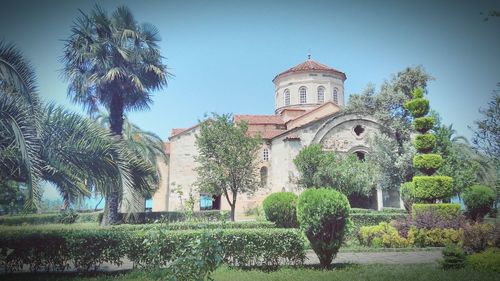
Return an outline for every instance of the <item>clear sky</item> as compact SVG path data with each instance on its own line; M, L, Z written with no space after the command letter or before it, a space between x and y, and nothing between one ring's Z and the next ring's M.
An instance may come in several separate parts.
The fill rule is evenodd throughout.
M128 5L139 22L149 22L159 29L162 40L160 46L167 65L175 77L169 80L169 87L154 93L152 110L128 114L131 121L165 139L169 136L171 129L192 126L208 112L247 114L272 114L274 110L274 87L271 81L275 75L305 60L309 49L314 60L346 72L345 95L361 92L370 82L378 86L392 75L408 66L422 65L436 80L429 85L429 97L432 107L441 114L446 125L452 123L460 134L470 138L473 133L468 129L479 116L478 109L484 107L500 79L500 17L485 21L480 13L495 9L500 11L500 1L485 0L429 1L313 1L145 1L102 1L98 3L110 12L119 5ZM44 100L63 104L76 111L82 111L80 106L72 104L67 97L67 84L60 78L59 71L64 39L68 38L72 24L79 14L78 9L89 11L96 2L90 1L55 1L0 0L0 38L16 44L33 64L37 72L40 93Z

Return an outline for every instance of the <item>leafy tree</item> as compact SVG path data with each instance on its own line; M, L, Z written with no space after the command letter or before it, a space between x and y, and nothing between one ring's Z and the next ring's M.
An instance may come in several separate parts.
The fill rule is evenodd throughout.
M26 190L22 189L19 183L12 180L5 181L0 181L0 214L16 214L22 211L26 198Z
M118 138L122 138L123 132L124 111L147 109L151 103L151 92L165 87L168 73L161 57L158 45L159 38L158 31L155 27L149 24L139 24L134 18L130 10L123 6L117 8L110 17L101 7L97 6L88 14L81 12L81 16L76 20L65 46L63 60L64 66L63 75L69 82L69 95L75 103L82 104L91 113L96 113L101 105L109 112L110 129L112 134ZM116 186L112 186L112 191L106 196L107 214L110 223L118 223L118 209L120 194Z
M231 115L227 114L222 115L212 114L214 116L200 123L200 131L196 138L196 144L199 154L196 158L196 161L199 165L196 169L198 175L197 184L201 192L218 195L223 194L231 208L231 220L234 220L236 203L238 193L244 193L251 194L257 190L260 186L257 176L257 168L258 161L257 153L261 143L260 137L252 137L247 135L248 125L244 122L235 123Z
M393 76L390 81L385 81L381 86L379 91L375 92L374 86L370 84L364 92L360 94L351 95L348 103L346 107L346 112L366 114L374 117L382 123L385 127L390 129L375 137L370 141L373 148L371 155L368 155L367 160L380 168L382 188L398 188L404 181L410 181L416 171L414 169L407 160L412 159L415 151L411 143L412 124L410 115L404 104L412 98L412 91L417 88L421 88L425 90L429 81L434 79L420 66L415 67L409 67Z
M473 138L473 143L478 149L482 151L487 155L491 156L492 159L496 159L497 163L500 158L500 95L499 91L495 91L488 103L488 107L484 109L480 109L480 113L483 115L482 119L475 122L476 127Z
M355 194L360 195L369 195L372 189L375 185L378 179L378 173L374 166L367 162L360 161L353 155L346 155L344 158L332 152L327 152L322 150L321 145L317 144L313 144L303 148L294 160L294 162L300 174L300 182L307 188L318 186L328 187L339 191L347 196Z

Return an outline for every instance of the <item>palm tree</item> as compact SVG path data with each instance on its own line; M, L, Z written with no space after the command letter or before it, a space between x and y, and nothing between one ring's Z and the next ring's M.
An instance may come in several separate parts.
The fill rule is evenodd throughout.
M125 111L147 109L151 103L151 91L158 90L166 86L168 73L161 57L158 45L159 40L158 31L155 27L149 24L138 24L129 9L123 6L116 9L110 17L101 7L97 6L88 14L81 12L81 16L76 20L70 36L65 45L63 61L65 65L63 71L63 75L69 82L69 95L75 103L82 104L91 114L97 112L100 106L104 107L109 113L110 131L118 138L122 138L124 115ZM116 223L118 219L119 194L116 190L107 196L108 214L110 223Z

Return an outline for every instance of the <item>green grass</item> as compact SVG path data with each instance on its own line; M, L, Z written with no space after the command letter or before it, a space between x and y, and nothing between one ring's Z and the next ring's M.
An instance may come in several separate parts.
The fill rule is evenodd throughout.
M441 269L436 265L342 265L330 270L323 270L311 268L283 268L269 273L258 270L247 270L249 271L230 269L225 267L216 271L212 276L217 281L228 281L232 280L245 281L272 280L277 281L281 280L286 281L332 280L365 281L381 281L400 280L411 281L415 280L438 281L458 281L462 280L473 281L481 281L498 280L498 273L490 272L479 272L466 269L445 271ZM152 272L136 270L126 273L105 274L101 273L93 276L80 276L73 274L48 274L44 273L32 274L19 274L0 276L3 280L22 281L36 281L53 280L60 281L64 280L81 281L147 281L149 280L154 281L161 280L167 276L165 270L157 270Z

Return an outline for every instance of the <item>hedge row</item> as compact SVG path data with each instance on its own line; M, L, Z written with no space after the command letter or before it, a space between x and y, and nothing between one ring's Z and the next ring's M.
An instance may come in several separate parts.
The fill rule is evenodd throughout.
M28 224L32 225L37 224L49 224L58 223L59 213L51 213L47 214L32 214L9 216L0 216L0 225L19 225ZM101 212L93 212L91 213L78 213L78 217L76 222L96 222L100 219Z
M203 231L199 230L187 231L159 231L155 229L144 231L117 231L112 229L48 231L13 231L1 233L0 238L0 266L11 272L21 270L26 264L31 271L46 270L66 270L72 265L77 271L84 271L97 270L102 263L109 263L119 266L124 258L129 259L136 266L147 267L164 265L175 260L186 247L194 240L199 238ZM292 265L302 264L305 258L304 239L300 232L294 229L226 229L209 233L221 243L223 262L231 266L256 266L275 267L281 264Z
M351 213L350 217L356 229L362 226L367 226L376 225L382 222L391 222L389 221L405 218L408 214L401 212L402 213L396 212L375 212L371 213Z
M184 221L190 217L186 212L177 212L173 211L171 212L144 212L131 214L121 213L120 212L119 217L122 223L137 224L153 223L157 221L171 222ZM59 213L51 213L49 214L33 214L10 216L0 216L0 225L44 224L58 223ZM220 211L201 211L193 213L192 218L199 221L218 221L222 218L229 220L230 216L230 213L226 211ZM103 214L102 212L96 212L92 213L79 213L76 222L101 222Z

